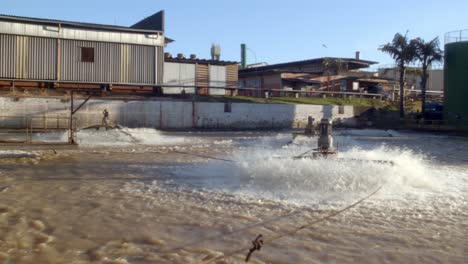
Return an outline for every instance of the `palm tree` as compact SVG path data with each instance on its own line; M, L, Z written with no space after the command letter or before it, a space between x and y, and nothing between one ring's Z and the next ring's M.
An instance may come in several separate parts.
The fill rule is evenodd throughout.
M440 48L440 43L438 37L426 43L423 39L419 38L415 39L416 49L416 54L417 58L421 63L422 70L421 73L421 81L422 99L421 112L424 116L425 111L427 83L428 75L428 68L435 62L441 62L443 59L443 53Z
M404 96L405 74L407 65L412 62L416 59L416 47L415 40L408 41L407 35L404 36L399 33L396 33L391 43L388 43L379 49L384 52L389 54L395 61L399 69L400 100L400 117L404 118L405 114L404 103Z

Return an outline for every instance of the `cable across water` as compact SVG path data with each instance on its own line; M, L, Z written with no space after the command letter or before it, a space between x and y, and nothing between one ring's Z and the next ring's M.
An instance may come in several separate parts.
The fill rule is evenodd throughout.
M338 211L332 213L324 217L320 218L315 221L305 224L294 229L290 231L286 232L264 239L263 240L264 236L260 234L253 242L254 247L244 247L219 256L214 257L202 260L197 264L205 264L212 263L217 260L223 259L241 253L248 251L246 258L246 263L250 258L250 257L255 251L259 250L264 245L287 236L293 236L300 231L309 228L313 227L315 225L328 220L351 209L355 207L374 196L377 192L381 190L383 186L379 186L376 190L352 204ZM261 243L259 243L259 239L261 239Z

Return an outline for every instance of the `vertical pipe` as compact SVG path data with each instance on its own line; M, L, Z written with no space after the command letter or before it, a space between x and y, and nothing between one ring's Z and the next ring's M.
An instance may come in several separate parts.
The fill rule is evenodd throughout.
M194 99L192 102L192 129L195 129L197 127L196 118L197 113L196 110L196 104Z
M73 118L74 100L74 95L73 97L74 92L72 91L71 90L70 97L70 103L71 101L70 110L69 126L68 131L69 129L69 144L74 144L73 131Z
M195 80L194 85L195 87L194 94L197 95L199 94L199 90L198 86L199 80L198 73L199 75L198 63L195 63Z
M26 128L25 127L26 133L26 140L25 138L26 142L26 143L30 143L29 140L29 126L27 122L25 126Z
M29 143L32 144L33 138L32 139L33 135L33 127L32 122L31 120L33 119L30 119L30 123L29 136Z
M60 81L61 77L60 75L61 61L61 24L58 24L58 34L56 52L56 80L59 81Z
M158 47L159 46L154 46L154 55L153 66L154 64L153 72L154 76L153 81L154 84L158 84L159 71L158 62L161 58L159 58Z
M246 68L247 64L247 54L246 52L247 48L246 44L241 44L241 68L244 69Z

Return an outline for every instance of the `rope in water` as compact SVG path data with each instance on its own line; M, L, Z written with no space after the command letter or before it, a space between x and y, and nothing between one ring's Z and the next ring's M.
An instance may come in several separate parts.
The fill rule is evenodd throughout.
M340 210L318 219L314 221L296 228L291 231L276 235L264 240L262 234L258 235L254 241L252 241L254 247L245 247L222 255L202 260L199 264L208 264L218 260L226 258L243 252L248 251L245 261L248 262L253 253L260 250L265 243L269 243L287 236L293 236L300 231L312 227L317 224L328 220L338 215L355 207L375 195L382 187L381 186L365 197L350 205ZM250 225L238 230L223 234L223 236L227 236L259 226L260 226L286 218L299 213L298 211L277 217L276 218ZM236 162L235 160L225 159L204 155L197 154L181 151L173 150L174 153L199 157L209 159L227 162ZM209 241L215 239L219 239L219 236L210 236L212 237L207 237L201 241L195 241L173 249L170 251L178 251L188 247ZM300 158L318 149L314 148L294 157L295 158Z
M287 236L292 236L296 235L299 231L310 228L317 224L328 220L351 209L355 207L374 196L377 192L381 190L383 186L381 186L368 195L362 198L356 202L338 211L332 213L326 216L304 225L298 227L290 231L278 234L267 239L261 239L264 237L261 235L257 236L257 238L253 241L254 247L244 247L219 256L214 257L202 260L197 264L208 264L213 262L219 260L234 256L234 255L248 251L248 254L246 258L246 262L248 261L251 255L255 251L260 250L261 246L265 244L269 243Z
M235 163L238 161L227 159L219 158L211 156L203 155L187 152L179 151L175 150L172 152L177 153L192 156L215 160L229 162ZM296 156L293 156L293 158L299 158L303 157L307 154L318 149L315 148L314 149L308 150L308 151Z
M220 161L229 162L235 163L237 161L233 160L226 159L220 158L218 158L210 156L203 155L197 154L186 152L181 151L173 150L174 153L177 153L185 155L200 157L202 158L216 160Z
M179 251L214 240L219 240L220 236L225 237L240 233L251 229L256 227L263 226L267 224L276 222L283 219L299 214L304 213L300 211L295 211L263 221L244 226L244 227L228 232L221 235L215 235L203 237L198 239L198 240L187 243L183 245L179 246L166 250L164 250L164 253L170 253Z
M317 151L318 149L316 148L312 148L314 149L311 149L299 155L293 157L296 158L300 158L308 154L313 151Z

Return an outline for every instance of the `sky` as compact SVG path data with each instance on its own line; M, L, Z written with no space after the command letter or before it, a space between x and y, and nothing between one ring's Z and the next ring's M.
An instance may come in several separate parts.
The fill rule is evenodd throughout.
M271 64L322 57L354 57L356 51L361 51L361 59L380 62L380 66L392 64L392 59L377 49L391 40L396 32L407 33L409 38L420 37L428 41L438 36L443 47L445 33L468 28L468 0L447 0L443 1L425 0L400 0L386 1L364 0L327 0L323 1L307 0L135 0L0 0L0 13L3 14L125 26L130 26L144 18L162 10L166 10L166 35L176 41L168 45L166 51L172 53L196 54L199 58L209 58L212 43L220 44L222 51L221 60L240 61L240 43L246 43L248 47L248 63L257 63L264 62Z

